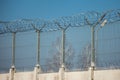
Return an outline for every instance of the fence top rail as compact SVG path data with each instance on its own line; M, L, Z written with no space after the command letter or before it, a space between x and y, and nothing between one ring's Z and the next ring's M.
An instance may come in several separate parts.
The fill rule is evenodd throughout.
M102 21L106 19L108 24L111 23L118 21L120 21L120 9L115 9L117 10L111 10L103 12L90 11L81 13L75 15L62 17L57 18L52 20L36 19L24 19L12 21L0 21L0 34L8 33L19 32L23 32L33 30L44 32L49 31L54 31L62 29L65 29L69 27L82 27L86 25L95 25L95 24L97 25L101 23Z

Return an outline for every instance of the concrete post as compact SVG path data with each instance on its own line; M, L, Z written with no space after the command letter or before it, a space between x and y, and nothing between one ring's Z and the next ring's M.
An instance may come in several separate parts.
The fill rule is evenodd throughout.
M63 64L62 66L59 70L59 80L65 80L65 68Z
M9 80L14 80L14 76L16 69L15 71L15 67L11 67L9 71Z
M90 67L89 70L89 80L94 80L94 67Z
M33 80L39 80L39 77L38 76L41 71L41 69L39 67L39 65L34 68L33 76Z

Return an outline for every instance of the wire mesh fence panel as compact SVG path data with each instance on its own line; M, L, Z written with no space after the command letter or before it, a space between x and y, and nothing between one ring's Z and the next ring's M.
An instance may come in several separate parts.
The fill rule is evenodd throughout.
M40 45L41 43L40 48L41 48L40 51L40 55L41 53L40 57L41 57L40 61L41 67L44 73L45 72L55 72L59 70L60 65L60 61L61 47L61 31L59 30L60 31L46 32L42 32L41 35L41 41Z
M11 60L12 50L11 45L12 39L11 34L2 34L4 35L0 35L0 55L1 53L0 58L0 72L8 72L11 65Z
M15 59L16 57L15 62L15 66L17 71L23 70L21 69L22 67L24 71L25 68L26 70L28 66L29 70L33 70L34 67L32 66L35 66L37 53L36 48L37 48L36 44L37 46L37 37L36 39L37 35L35 31L32 31L30 32L16 33L16 51L15 56L16 54Z
M120 22L115 22L117 23L107 24L96 33L96 39L97 37L96 42L96 68L99 69L107 69L114 68L112 69L120 68L120 57L119 59L120 55Z
M36 55L34 54L36 54L35 50L34 50L36 46L34 46L36 42L34 40L36 39L34 38L33 39L31 33L30 32L28 33L24 32L26 33L17 33L16 36L15 52L15 68L18 70L16 71L21 71L19 70L21 66L22 67L26 68L30 66L28 65L33 65L31 66L35 65L35 59L36 61L35 57ZM12 35L9 35L5 34L0 36L1 46L0 44L1 48L0 49L1 53L0 60L1 58L0 62L1 61L0 67L4 67L2 69L6 70L4 69L7 68L7 71L10 71L8 70L11 66L12 62ZM33 70L33 68L30 69ZM33 42L31 42L32 40ZM34 37L34 35L33 36Z
M72 65L70 69L67 70L83 70L87 69L90 65L90 53L91 49L89 48L91 47L90 43L91 45L90 40L90 27L88 26L84 26L82 27L67 28L69 29L66 31L66 43L71 46L71 49L70 49L72 52L72 59L71 57L69 61L73 62L72 63ZM67 50L67 47L66 48Z

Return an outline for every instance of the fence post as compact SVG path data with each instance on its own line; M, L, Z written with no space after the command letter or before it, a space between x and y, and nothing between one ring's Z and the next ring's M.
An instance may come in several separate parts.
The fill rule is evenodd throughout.
M38 75L38 74L42 72L41 70L40 61L40 30L36 30L37 34L37 49L36 62L36 67L35 65L33 76L34 74L33 78L35 78L32 80L39 80Z
M15 68L16 67L11 67L9 71L9 80L14 80Z
M60 63L61 61L61 66L59 70L59 80L64 80L64 76L65 68L65 30L67 29L62 29L62 41L61 45L62 43L61 50L61 57L60 61L61 59Z
M39 80L38 74L41 72L41 68L40 70L39 66L37 66L34 68L33 75L33 80Z
M12 63L9 73L9 80L14 80L14 74L16 70L15 69L15 44L16 46L15 42L16 37L15 39L16 36L16 33L14 31L12 34Z
M65 69L63 65L59 70L59 80L64 80L65 77L64 72L65 74Z

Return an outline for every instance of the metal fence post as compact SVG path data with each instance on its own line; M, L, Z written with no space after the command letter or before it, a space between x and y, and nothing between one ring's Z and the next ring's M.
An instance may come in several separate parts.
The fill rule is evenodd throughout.
M94 80L94 73L95 61L95 38L94 40L95 32L94 27L95 29L94 25L92 28L91 26L91 50L92 48L91 53L91 80Z
M15 36L16 38L16 33L14 31L12 34L12 67L15 67L15 44L16 46L15 39L16 39Z
M41 73L40 58L40 30L36 30L37 36L37 47L36 60L36 67L34 69L34 78L33 76L34 79L32 80L39 80L38 74Z
M12 35L12 63L11 68L9 72L10 76L9 74L9 80L14 80L15 67L15 49L16 41L15 43L16 39L16 32L13 32Z
M65 67L65 29L62 29L62 45L61 49L62 53L61 56L62 54L62 62L61 60L62 64L61 62L61 67Z

